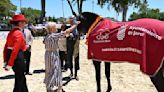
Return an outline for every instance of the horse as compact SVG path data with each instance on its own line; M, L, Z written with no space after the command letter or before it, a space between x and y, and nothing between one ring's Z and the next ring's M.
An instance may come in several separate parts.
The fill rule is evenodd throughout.
M81 23L77 26L77 30L81 33L85 34L88 33L88 35L91 30L92 32L92 28L93 29L103 20L105 19L103 18L98 19L98 17L100 17L99 15L94 13L88 12L84 12L76 16L77 21L81 21ZM163 74L164 68L164 64L162 64L161 68L159 70L156 74L155 76L150 76L150 78L151 80L158 92L164 92L164 86L163 88L164 82ZM98 59L94 60L93 58L93 64L95 68L96 78L97 88L97 92L101 92L101 87L100 82L101 76L100 78L101 74L100 72L101 68L100 65L102 61L100 60L96 60ZM105 73L108 84L107 91L105 92L110 92L112 89L110 81L110 67L111 63L109 62L105 62ZM129 22L122 22L122 24L126 24L126 23L128 24ZM114 27L112 27L114 28L109 31L113 32L111 31L116 28ZM95 22L96 21L98 22Z

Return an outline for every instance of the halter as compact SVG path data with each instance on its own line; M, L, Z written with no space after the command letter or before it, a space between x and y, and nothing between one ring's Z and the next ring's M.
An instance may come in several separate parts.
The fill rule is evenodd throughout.
M86 44L88 44L88 38L91 32L101 20L102 19L104 18L101 17L99 15L90 27L87 34L86 39L85 45Z

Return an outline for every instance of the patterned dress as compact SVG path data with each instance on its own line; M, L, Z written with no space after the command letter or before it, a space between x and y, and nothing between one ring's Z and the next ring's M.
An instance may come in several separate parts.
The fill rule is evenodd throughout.
M45 45L46 52L45 53L45 76L44 83L46 84L46 88L51 89L55 86L62 86L62 77L61 66L58 51L58 42L59 38L64 36L64 34L62 33L51 33L49 34L45 37L43 42Z

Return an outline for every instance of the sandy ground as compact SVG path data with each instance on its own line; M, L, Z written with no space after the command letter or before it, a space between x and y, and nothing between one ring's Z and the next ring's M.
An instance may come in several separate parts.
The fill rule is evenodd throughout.
M111 72L111 80L112 88L113 86L112 92L157 92L150 80L149 77L141 73L138 65L127 63L112 63ZM80 68L81 68L78 74L79 76L79 82L74 79L70 81L63 81L64 84L67 84L63 87L65 91L66 92L96 92L96 88L95 73L94 68L91 61L87 59L87 48L83 41L81 41L80 46ZM42 43L42 39L35 39L33 43L32 50L32 54L30 71L33 72L33 76L28 75L26 76L27 80L27 84L28 86L29 92L46 92L45 86L43 82L44 76L44 72L40 71L45 69L44 68L44 46ZM13 72L12 70L8 71L9 72L3 70L2 65L3 67L3 57L2 59L3 54L2 53L5 41L6 40L0 40L0 92L12 92L14 85L14 81ZM106 92L107 83L105 78L104 67L104 63L102 63L101 66L101 76L102 92ZM69 75L69 71L63 73L63 77L67 77Z

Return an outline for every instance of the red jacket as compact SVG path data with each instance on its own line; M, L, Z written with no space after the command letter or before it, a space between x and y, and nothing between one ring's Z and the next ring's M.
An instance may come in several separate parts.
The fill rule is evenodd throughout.
M16 60L17 55L20 50L25 51L26 49L25 41L23 33L21 32L19 28L14 28L14 29L10 31L7 37L7 39L4 49L4 62L6 62L6 56L7 50L8 48L12 48L12 52L10 57L8 63L9 66L13 66L14 64L15 58Z

